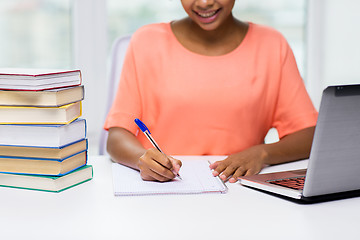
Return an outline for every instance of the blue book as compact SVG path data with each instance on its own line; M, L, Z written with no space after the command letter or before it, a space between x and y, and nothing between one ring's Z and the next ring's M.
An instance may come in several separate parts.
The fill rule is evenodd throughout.
M68 124L0 124L0 145L15 146L37 147L41 147L58 148L80 140L86 138L86 119L78 119Z

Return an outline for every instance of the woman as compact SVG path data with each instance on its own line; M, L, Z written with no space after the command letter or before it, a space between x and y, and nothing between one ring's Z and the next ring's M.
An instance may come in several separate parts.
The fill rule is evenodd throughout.
M168 23L152 24L141 28L133 35L124 64L118 92L105 124L105 129L109 129L108 152L115 161L139 170L142 178L146 180L167 181L173 179L179 171L182 162L171 157L166 157L154 148L142 134L138 134L134 119L139 118L147 124L154 137L165 152L172 155L228 155L223 161L218 161L210 165L214 175L230 182L236 182L238 177L258 173L264 165L281 163L309 157L317 115L299 74L293 54L288 44L281 34L270 28L238 20L231 13L236 0L180 0L188 17ZM271 127L278 129L280 141L272 144L263 144L264 138Z

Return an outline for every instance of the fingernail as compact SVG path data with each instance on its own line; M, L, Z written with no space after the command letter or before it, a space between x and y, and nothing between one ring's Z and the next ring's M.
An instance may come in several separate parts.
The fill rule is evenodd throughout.
M236 181L236 179L234 178L230 178L229 181L231 183L235 183Z
M226 176L224 175L220 175L220 177L222 180L226 180Z
M212 172L213 176L218 176L220 174L216 171L214 171Z

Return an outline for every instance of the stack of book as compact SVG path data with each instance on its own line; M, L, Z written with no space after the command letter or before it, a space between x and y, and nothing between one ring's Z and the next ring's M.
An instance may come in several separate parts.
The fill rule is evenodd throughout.
M63 71L50 71L31 69L0 69L0 186L58 192L92 179L93 173L91 165L87 165L86 119L81 119L81 103L84 98L84 88L81 84L81 70Z

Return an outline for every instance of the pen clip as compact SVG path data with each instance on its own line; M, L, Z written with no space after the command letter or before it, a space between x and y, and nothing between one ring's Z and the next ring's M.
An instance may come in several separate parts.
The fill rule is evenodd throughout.
M145 133L147 131L151 134L150 130L147 128L147 126L139 119L137 118L134 120L137 125L140 129L141 131Z

